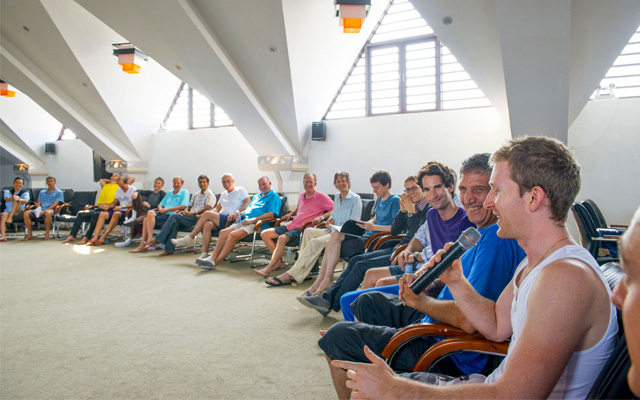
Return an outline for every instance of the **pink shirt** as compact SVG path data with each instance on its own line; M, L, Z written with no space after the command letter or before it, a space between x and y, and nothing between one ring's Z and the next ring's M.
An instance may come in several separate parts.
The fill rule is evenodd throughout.
M333 210L333 201L325 194L317 190L316 190L312 196L308 198L305 198L306 193L304 192L300 195L297 206L297 213L292 222L287 227L288 230L292 230L296 228L300 228L305 222L312 220L327 211Z

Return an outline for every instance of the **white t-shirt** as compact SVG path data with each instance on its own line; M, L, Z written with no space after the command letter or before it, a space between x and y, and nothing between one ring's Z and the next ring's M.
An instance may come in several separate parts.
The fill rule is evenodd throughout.
M249 197L247 191L242 187L235 187L233 191L229 192L225 190L220 195L219 203L221 206L220 214L224 214L229 215L233 213L241 207L245 198Z
M124 207L132 203L132 196L137 190L136 188L131 185L129 185L129 189L125 192L119 187L116 192L115 197L119 202L120 206Z

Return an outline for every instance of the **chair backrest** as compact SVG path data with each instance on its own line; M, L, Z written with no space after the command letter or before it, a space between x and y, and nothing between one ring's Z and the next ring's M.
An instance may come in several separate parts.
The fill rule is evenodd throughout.
M375 203L376 202L372 199L363 199L365 198L361 199L362 203L362 209L361 220L366 221L367 221L372 218L371 217Z
M279 197L280 195L281 203L281 207L279 215L275 217L279 218L283 216L288 213L288 199L285 195L278 193Z
M73 197L70 202L69 211L70 215L76 215L80 211L87 205L93 205L98 191L78 191L74 193Z
M589 214L583 205L578 203L574 203L571 208L573 214L580 234L582 246L592 254L594 258L598 259L598 253L599 243L591 239L593 237L599 237L594 223Z
M62 189L63 193L63 202L67 203L70 202L74 195L75 191L72 189Z
M618 311L619 340L613 352L594 383L587 398L590 399L629 399L633 398L628 385L627 374L631 364L622 322L621 313L622 312ZM611 289L621 280L624 274L619 264L615 262L608 262L600 267Z
M592 199L587 199L581 202L581 203L585 208L592 218L598 228L608 228L606 221L601 211L597 205Z
M364 200L365 199L369 199L373 200L374 198L374 194L370 192L366 193L357 193L360 197L360 198Z

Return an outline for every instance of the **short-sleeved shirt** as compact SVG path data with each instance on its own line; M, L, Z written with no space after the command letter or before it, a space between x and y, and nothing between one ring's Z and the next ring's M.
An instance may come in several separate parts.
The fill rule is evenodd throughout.
M212 208L216 205L216 196L211 190L207 189L205 192L199 191L195 194L192 197L188 207L190 212L197 212L203 209L208 205Z
M119 189L119 184L114 184L109 183L104 185L103 186L96 204L109 204L113 202L115 198L117 190Z
M245 188L241 187L235 187L231 192L223 191L220 196L219 203L221 207L220 214L230 215L239 209L242 205L244 200L249 196Z
M497 236L498 224L494 224L486 228L478 229L482 236L477 245L468 250L461 259L462 266L464 275L476 291L484 297L496 301L504 289L511 280L520 262L525 258L526 254L514 239L502 239ZM452 360L465 374L476 373L482 369L486 361L486 356L472 353L463 353L452 356ZM453 300L453 296L446 285L437 297L440 300ZM426 315L421 322L438 322Z
M312 220L327 211L333 210L334 204L332 200L326 194L319 191L320 190L315 190L311 196L307 198L306 196L306 192L301 193L298 201L297 212L291 223L287 226L287 230L291 230L302 227L305 222Z
M120 188L116 191L115 198L119 202L119 206L124 207L129 206L132 202L132 198L133 194L138 190L130 184L129 186L126 192L125 192Z
M21 189L18 193L19 198L23 200L30 201L30 195L28 190ZM3 190L3 199L9 197L13 198L13 194L16 192L13 188L9 190ZM5 201L5 212L11 212L13 205L13 200L9 201ZM21 203L21 207L24 212L26 204Z
M455 215L451 218L445 221L440 216L437 210L432 208L427 213L427 222L429 226L430 240L431 247L434 253L443 248L446 243L451 242L455 242L463 231L469 227L475 227L474 224L470 222L463 208L459 207Z
M378 199L375 208L374 212L376 217L376 225L387 226L391 226L396 215L400 209L400 196L392 194L385 200ZM366 238L370 236L378 231L368 231L362 236Z
M166 195L166 193L162 190L159 191L150 193L147 197L146 195L146 200L149 204L151 209L157 208L158 204L159 205Z
M255 218L271 211L275 216L279 216L281 205L281 199L272 189L269 192L263 195L261 192L254 195L249 206L245 210L243 219Z
M362 210L362 202L359 195L349 190L344 200L341 200L340 192L336 193L334 197L334 204L333 211L330 216L334 221L334 224L340 226L349 220L358 220L361 218Z
M176 195L173 190L167 193L163 200L162 200L160 204L164 209L172 208L180 206L185 206L186 208L189 204L189 194L188 190L184 189L180 189ZM173 214L174 212L173 210L167 214Z
M41 202L40 203L41 209L43 210L50 207L54 202L59 201L59 204L64 202L64 197L63 192L59 189L55 188L50 194L47 189L40 191L37 201Z

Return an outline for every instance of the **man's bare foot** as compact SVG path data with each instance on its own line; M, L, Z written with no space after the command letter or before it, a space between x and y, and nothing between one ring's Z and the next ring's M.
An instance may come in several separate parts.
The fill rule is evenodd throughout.
M81 242L78 242L78 245L82 245L86 244L89 240L86 236L82 236L84 237L79 241Z
M25 236L22 240L22 241L26 241L34 239L33 238L33 236L32 235L29 235Z
M0 242L6 242L7 241L6 237L0 237Z
M135 253L142 252L146 252L147 250L144 246L140 246L136 248L129 251L129 253Z
M11 224L12 222L12 217L8 217L6 221L7 224Z
M63 244L71 242L74 242L76 240L75 237L69 235L70 236L68 236L62 241L62 245Z
M257 269L253 271L260 275L264 277L269 277L271 271L268 267L268 266L264 268L259 270Z
M158 241L154 239L151 239L145 242L145 247L155 246L159 244L159 242Z
M160 256L158 257L162 257L169 256L173 255L173 252L169 252L165 251L158 255Z
M324 334L328 331L326 330L320 330L319 332L320 336L324 336Z
M50 238L49 234L47 234L49 233L45 234L44 240L49 240Z

